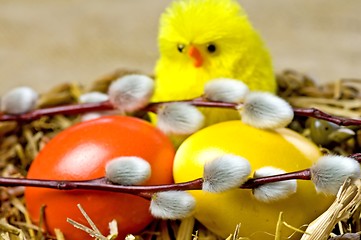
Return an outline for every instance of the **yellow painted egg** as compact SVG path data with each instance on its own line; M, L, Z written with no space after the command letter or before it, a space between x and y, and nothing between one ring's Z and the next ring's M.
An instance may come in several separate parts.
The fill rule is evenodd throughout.
M239 121L229 121L210 126L194 134L184 141L176 153L173 170L175 182L183 182L202 177L204 163L221 155L228 154L233 154L244 157L249 161L252 168L251 178L255 170L266 166L270 166L282 169L287 172L295 171L309 168L321 155L317 146L299 134L289 129L267 130L261 130L247 125ZM317 192L312 182L305 180L297 180L297 192L284 199L273 201L269 203L262 202L256 199L250 189L236 189L221 193L209 193L202 191L189 191L197 200L195 217L210 230L224 238L233 233L237 224L240 224L240 236L255 240L261 240L274 239L279 213L283 212L284 221L296 228L302 229L326 210L334 198ZM282 232L282 237L286 238L292 235L292 239L299 239L300 235L296 233L291 229L284 226Z

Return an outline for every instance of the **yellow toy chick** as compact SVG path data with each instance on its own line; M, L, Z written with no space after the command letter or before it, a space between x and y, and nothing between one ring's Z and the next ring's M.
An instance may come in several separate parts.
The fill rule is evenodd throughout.
M252 27L240 5L234 0L179 0L172 3L161 16L158 42L159 40L160 57L155 68L156 80L156 86L153 101L183 100L198 97L203 94L205 84L209 81L216 78L229 78L238 79L246 83L251 90L260 90L274 93L276 89L276 84L270 56L259 35ZM207 125L226 120L239 119L239 115L235 111L210 109L205 111Z

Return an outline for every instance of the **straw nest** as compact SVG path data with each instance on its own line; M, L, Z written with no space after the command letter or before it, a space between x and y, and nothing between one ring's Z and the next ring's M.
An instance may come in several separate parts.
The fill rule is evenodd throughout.
M291 70L287 70L277 75L279 88L278 95L284 98L294 107L314 107L334 115L352 118L361 116L361 104L360 97L361 81L357 79L342 79L320 87L312 77ZM43 117L37 120L21 125L14 122L0 122L0 171L2 177L25 177L30 164L39 151L51 138L64 129L79 121L79 117L69 117L59 115L52 117ZM360 239L361 225L360 217L361 185L358 180L356 183L345 182L339 192L335 201L330 208L304 230L302 240L319 239ZM59 230L56 236L49 236L40 230L38 226L30 221L23 199L24 187L0 188L0 239L7 239L65 239ZM355 134L348 134L343 131L327 131L321 136L314 136L310 124L310 119L300 117L295 119L288 127L317 142L323 142L322 151L347 155L361 151L361 127L348 128ZM188 218L181 221L155 221L139 236L128 235L127 239L221 239L210 232L193 218ZM65 83L52 89L48 92L41 95L38 108L75 103L83 92L98 91L105 92L112 81L125 74L134 73L133 71L117 70L94 81L93 85L84 87L77 84ZM280 239L277 233L290 226L282 220L282 213L280 213L275 239ZM238 227L228 239L245 239L238 236ZM110 239L112 235L106 237L99 234L98 239ZM84 226L80 226L73 222L78 228L86 230ZM87 231L94 231L90 227ZM84 211L84 217L88 218Z

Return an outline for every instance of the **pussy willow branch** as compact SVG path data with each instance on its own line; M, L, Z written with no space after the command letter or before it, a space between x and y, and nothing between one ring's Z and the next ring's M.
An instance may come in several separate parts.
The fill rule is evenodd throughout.
M113 110L115 109L113 105L108 101L93 103L87 103L67 105L52 107L48 108L38 109L22 114L8 114L0 113L0 121L14 121L23 122L32 121L40 118L43 116L51 116L60 114L69 115L75 115L90 112L102 111Z
M295 179L304 180L311 180L311 173L310 169L306 169L302 170L293 172L280 174L276 175L257 178L251 178L244 183L240 188L255 188L261 185L268 183L283 181ZM360 163L361 163L361 153L357 153L347 156L354 159Z
M323 120L334 123L340 126L344 126L361 125L361 119L354 119L338 117L330 115L315 108L293 108L294 114L298 116L305 116Z
M238 110L243 104L241 103L231 103L215 101L209 101L203 98L203 97L200 97L196 98L187 100L169 101L160 102L156 102L148 104L143 110L144 111L152 112L156 113L158 108L162 105L164 104L173 103L187 103L197 107L201 107L220 108L226 108Z
M6 178L0 177L0 186L9 187L19 186L47 188L61 190L74 190L78 189L85 190L93 190L113 192L125 193L139 196L148 199L156 192L174 190L184 191L189 190L198 190L202 188L203 178L196 179L192 181L182 183L161 185L137 186L131 186L117 185L112 183L105 178L101 178L89 180L82 181L60 180L31 179L23 178Z
M50 108L38 109L22 114L12 115L0 113L0 121L14 121L23 122L32 121L37 119L43 116L51 116L59 114L68 115L73 115L85 113L90 112L114 110L116 109L108 100L103 102L95 103L87 103L68 105L52 107ZM224 108L228 108L238 110L244 105L241 103L231 103L212 101L208 101L201 97L193 99L188 100L174 101L158 102L150 103L139 111L152 112L156 112L158 107L164 104L170 103L181 102L188 103L194 106L201 107ZM314 108L294 108L293 110L295 115L300 116L305 116L325 120L336 124L342 126L361 125L361 119L352 119L333 116L322 111Z
M125 193L139 196L149 200L155 192L175 190L181 191L196 190L202 190L203 178L199 178L188 182L170 184L160 185L138 186L131 186L117 185L112 183L105 178L100 178L91 180L79 181L55 180L34 179L18 178L4 178L0 177L0 186L7 187L21 186L32 187L48 188L60 190L75 190L75 189L104 191ZM248 179L244 184L239 187L242 189L253 189L264 184L295 179L304 180L311 180L311 173L310 169L305 169L299 171L291 172L277 175ZM357 153L349 156L361 163L361 154Z

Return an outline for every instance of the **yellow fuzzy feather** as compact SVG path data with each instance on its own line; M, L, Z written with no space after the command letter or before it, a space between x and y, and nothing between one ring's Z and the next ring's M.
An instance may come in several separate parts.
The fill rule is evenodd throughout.
M157 63L155 71L156 77L156 87L153 101L183 100L198 97L203 94L205 83L213 79L222 77L237 79L247 84L251 90L258 90L275 92L276 84L270 57L258 33L254 30L240 5L234 0L179 0L172 3L161 16L158 41L159 41L160 58ZM206 112L207 125L224 120L239 118L238 114L230 111L211 110ZM195 66L198 58L190 57L189 52L191 47L196 48L201 59L200 66Z

